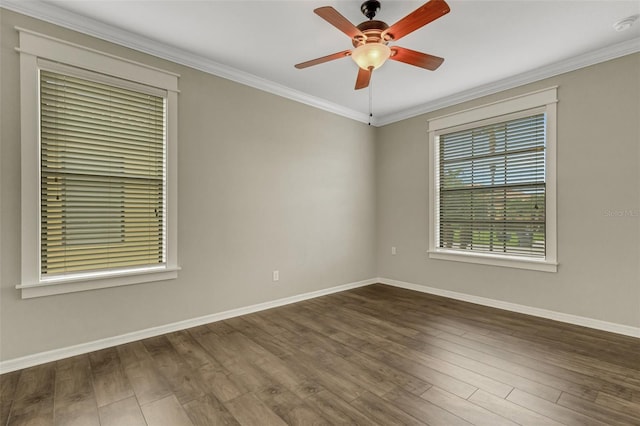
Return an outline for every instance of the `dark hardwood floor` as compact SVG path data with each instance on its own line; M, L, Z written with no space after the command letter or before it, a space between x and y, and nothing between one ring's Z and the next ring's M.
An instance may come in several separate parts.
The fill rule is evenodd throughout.
M115 347L11 373L0 376L0 425L150 425L314 425L318 424L399 425L640 425L640 340L381 285L374 285Z

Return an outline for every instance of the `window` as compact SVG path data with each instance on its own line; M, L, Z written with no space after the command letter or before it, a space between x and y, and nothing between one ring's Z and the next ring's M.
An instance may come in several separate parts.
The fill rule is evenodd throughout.
M175 160L177 76L165 72L27 31L20 31L22 119L23 263L21 290L23 298L175 278L177 274L176 225L176 179Z
M554 88L430 121L430 152L433 168L431 180L431 233L429 254L431 258L550 271L556 271L555 238L555 108L556 89Z

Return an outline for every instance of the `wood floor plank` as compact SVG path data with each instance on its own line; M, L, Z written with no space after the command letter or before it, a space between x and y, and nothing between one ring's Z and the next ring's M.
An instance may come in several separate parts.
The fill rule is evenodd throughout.
M620 425L640 425L640 415L632 409L629 409L628 402L620 399L616 399L617 404L612 407L610 405L611 401L596 400L596 403L579 398L567 393L563 393L559 399L558 404L597 419L606 423L612 423Z
M231 372L227 377L231 383L233 383L234 388L240 390L240 394L242 395L253 392L258 392L275 384L273 379L266 374L260 367L247 361L239 361L229 367Z
M88 353L88 356L91 369L93 374L108 373L121 366L120 358L116 348L112 347Z
M302 347L302 351L313 357L316 363L320 363L325 370L341 371L346 380L348 380L363 389L366 389L378 395L382 395L397 387L394 383L389 380L365 367L340 356L329 351L323 352L318 352L322 350L315 346Z
M251 314L241 317L244 321L250 324L254 327L257 327L261 329L266 333L273 336L280 334L286 330L273 323L266 320L258 313Z
M305 370L312 374L323 389L326 389L339 396L347 402L351 401L361 395L366 390L360 385L352 381L340 372L324 366L316 362L314 358L303 352L297 352L292 355L284 358L283 361L295 367L295 369L301 371Z
M324 416L332 424L341 425L345 424L368 425L374 426L378 424L370 418L366 416L366 413L360 411L336 395L327 390L323 390L308 397L307 401L320 409Z
M54 406L53 395L34 398L25 398L14 400L7 426L31 426L35 425L40 426L54 425L54 420L53 416Z
M192 400L203 398L206 392L203 385L200 382L200 377L195 370L191 369L186 362L174 348L166 336L160 336L149 339L145 339L143 342L153 361L156 368L163 377L171 390L181 404L184 404Z
M7 425L10 414L13 401L9 401L1 400L0 403L0 424L3 425Z
M89 358L94 392L97 402L98 407L105 406L117 401L128 398L134 395L133 389L130 384L128 379L125 374L118 352L116 348L106 348L89 354Z
M241 333L248 337L257 344L261 346L277 357L283 357L293 354L290 350L274 341L272 336L277 335L282 332L277 330L277 327L261 319L256 315L250 315L249 318L241 317L237 318L240 320L236 324L241 323Z
M626 377L624 379L616 381L615 383L608 381L604 381L600 387L599 391L616 397L622 399L632 402L640 403L640 380L634 382L634 378Z
M44 364L22 370L17 383L14 397L14 401L23 400L28 400L37 401L53 397L55 386L55 363Z
M98 407L104 406L120 400L128 398L134 395L134 392L124 371L120 366L108 372L102 372L93 375L93 385Z
M393 405L416 418L432 426L468 426L472 424L444 409L429 402L422 398L400 389L397 389L384 396L384 399L390 401Z
M277 415L284 420L287 425L329 425L330 423L321 413L317 408L309 404L304 400L282 386L274 386L257 393L256 396Z
M321 382L313 372L308 369L302 368L297 368L296 364L289 363L280 357L271 354L270 356L265 356L255 362L264 372L272 377L274 381L281 384L299 397L303 399L314 393L318 392L324 389Z
M139 405L135 397L131 397L103 406L98 409L100 422L100 426L120 426L124 425L129 426L145 426L147 425Z
M518 424L504 417L498 415L488 410L459 397L434 386L421 395L422 398L439 407L446 410L455 415L473 424L492 425L516 425Z
M603 392L599 392L598 396L596 399L595 403L602 406L623 412L632 416L636 418L640 419L640 402L634 402L628 401L624 399L613 396Z
M183 330L176 332L167 334L166 337L173 346L176 351L191 368L198 368L204 365L212 363L211 357L204 349L192 336L187 330Z
M87 398L76 401L66 401L63 403L54 402L54 424L57 426L100 426L100 422L96 402L94 398Z
M55 403L58 405L67 401L77 401L85 399L93 398L92 375L88 355L82 355L76 357L68 358L57 362L56 370L55 391Z
M171 395L140 406L148 426L194 426L187 414L174 395Z
M467 400L492 412L523 426L561 426L562 424L535 412L527 409L505 399L499 398L482 390L478 390Z
M54 406L54 424L58 425L99 426L100 424L92 382L92 376L89 358L86 354L66 359L57 362L56 371Z
M211 395L207 395L199 399L191 401L183 406L187 414L195 426L209 426L226 425L230 426L239 425L238 421L233 416L223 404L218 399Z
M361 411L366 412L369 417L373 418L375 422L384 425L411 425L418 426L427 424L417 419L406 412L397 407L392 403L379 397L372 393L366 392L350 403L355 407Z
M516 389L509 395L507 399L512 402L540 414L558 421L569 426L589 426L594 425L601 426L605 424L589 416L539 398Z
M0 425L6 425L10 414L12 404L14 399L18 381L21 371L15 371L0 375Z
M152 359L146 350L142 342L135 342L119 346L118 351L119 355L124 367L124 371L138 401L141 405L167 397L171 394L170 388L163 377L156 368Z
M197 328L189 330L208 353L214 359L216 364L230 372L233 365L237 363L239 358L234 350L229 347L226 343L227 338L226 335L219 335L215 333L208 328ZM234 329L232 333L238 333Z
M16 390L21 371L15 371L0 375L0 400L4 403L9 401L13 401L15 397Z
M228 401L248 392L250 392L248 388L243 386L238 382L229 377L230 373L211 364L207 364L199 368L197 371L206 387L205 388L207 394L211 394L221 401Z
M239 423L246 426L258 425L265 426L286 426L284 420L278 416L253 394L246 394L225 403L225 405Z
M204 348L214 359L217 364L204 370L211 375L217 375L224 379L225 387L217 390L236 393L240 395L261 390L274 384L273 380L256 364L247 353L240 357L237 352L232 349L229 334L238 333L235 329L227 330L218 334L207 328L194 330L195 336ZM233 399L233 395L225 395L214 390L215 395L222 401ZM218 330L223 330L224 325L218 323ZM224 372L224 378L219 373Z
M54 403L55 377L55 362L45 364L25 369L21 371L15 390L14 400L11 407L10 416L8 420L8 425L54 425L54 419L53 415Z

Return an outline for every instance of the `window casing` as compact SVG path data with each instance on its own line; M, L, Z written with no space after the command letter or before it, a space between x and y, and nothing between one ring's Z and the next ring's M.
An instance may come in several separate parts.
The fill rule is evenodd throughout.
M20 32L21 77L22 183L22 279L18 286L24 298L176 278L179 269L177 261L177 175L176 171L177 139L177 75L18 28Z
M430 225L429 258L450 260L553 272L557 270L555 204L555 147L556 87L431 120L429 124L431 174L430 172Z

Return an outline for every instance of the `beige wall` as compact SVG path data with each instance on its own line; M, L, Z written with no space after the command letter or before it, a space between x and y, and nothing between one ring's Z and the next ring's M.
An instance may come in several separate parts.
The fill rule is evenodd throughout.
M6 360L285 297L375 277L374 166L374 130L369 126L188 68L182 67L1 9L1 139L0 154L2 206L1 222L0 359ZM22 300L15 286L20 281L20 143L19 90L18 35L16 25L179 73L179 253L182 270L176 280ZM274 283L271 279L273 269L280 270L280 282Z
M636 327L640 326L640 160L640 53L593 66L383 127L377 132L377 252L378 276L458 292ZM560 266L556 274L428 259L428 165L427 119L554 85L558 85L558 164L558 258ZM614 211L631 211L632 215L621 217L610 216ZM397 246L397 256L391 256L391 246Z

